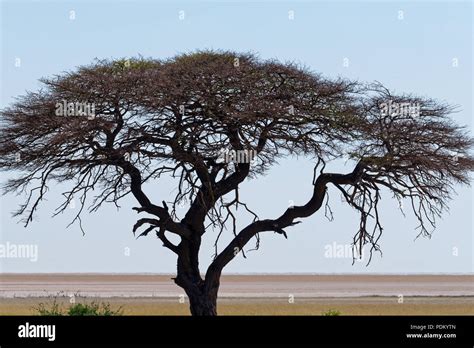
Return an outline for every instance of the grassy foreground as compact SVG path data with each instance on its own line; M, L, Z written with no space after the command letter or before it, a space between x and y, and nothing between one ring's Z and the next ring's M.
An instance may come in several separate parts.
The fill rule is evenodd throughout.
M474 315L474 297L405 297L402 303L398 303L398 299L394 297L364 297L362 298L315 298L295 299L293 303L289 303L287 298L231 298L221 299L218 304L218 311L220 315L320 315L331 310L339 311L343 315ZM86 302L94 301L110 303L111 309L123 308L123 315L189 315L188 302L181 303L176 299L150 298L134 298L115 297L111 298L87 298ZM0 300L0 315L34 315L38 314L34 308L40 303L46 304L51 303L51 298L4 298ZM65 307L69 306L69 299L61 298L57 301Z

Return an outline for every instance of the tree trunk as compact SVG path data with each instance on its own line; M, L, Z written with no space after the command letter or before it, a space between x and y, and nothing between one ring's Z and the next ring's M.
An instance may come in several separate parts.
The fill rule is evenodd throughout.
M174 282L184 289L189 299L190 305L190 311L193 316L217 316L217 299L219 284L219 282L206 282L201 280L197 282L192 282L189 278L177 277Z
M194 289L190 291L188 290L186 291L188 295L190 303L190 311L193 316L217 316L217 291L207 291L204 289Z
M184 289L190 301L190 311L193 316L217 316L217 296L219 285L219 277L209 277L211 279L203 280L199 271L199 266L198 257L200 242L200 234L195 234L197 237L193 240L182 240L179 246L179 250L177 266L177 276L174 280L177 285Z

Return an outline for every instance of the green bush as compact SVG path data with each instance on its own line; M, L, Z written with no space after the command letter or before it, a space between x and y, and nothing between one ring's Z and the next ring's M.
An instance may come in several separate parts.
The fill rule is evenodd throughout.
M67 312L67 315L72 316L117 316L122 315L122 307L120 307L116 310L112 310L109 303L101 303L101 304L94 302L89 303L91 304L83 303L78 303L70 306Z
M51 304L40 303L37 307L32 308L41 316L61 316L65 315L74 316L119 316L123 314L122 306L115 310L111 309L110 304L101 302L101 303L94 302L86 303L76 303L72 304L64 311L62 304L58 303L57 296L55 296Z
M323 316L337 316L341 315L341 312L337 310L331 309L327 310L327 311L322 313Z

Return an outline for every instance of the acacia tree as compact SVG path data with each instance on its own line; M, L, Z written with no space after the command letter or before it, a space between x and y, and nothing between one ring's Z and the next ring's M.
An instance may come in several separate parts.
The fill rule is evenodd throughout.
M230 52L206 51L180 55L167 60L140 59L101 61L42 81L44 89L28 93L1 112L0 169L15 172L15 177L4 184L5 192L27 192L26 200L16 213L30 223L51 182L73 181L73 188L64 192L64 201L58 208L56 214L62 213L74 197L79 197L80 206L73 222L80 220L83 209L95 211L106 202L116 203L125 196L132 193L139 205L134 208L140 215L132 229L143 237L154 231L164 246L177 255L177 274L174 280L188 295L192 315L217 315L216 303L222 269L255 237L258 246L260 233L272 231L287 237L287 228L316 213L328 200L328 187L333 186L360 216L352 244L360 251L368 243L371 252L380 250L378 243L382 230L378 206L382 193L391 195L400 201L407 200L419 222L419 234L429 236L437 218L444 210L456 183L469 184L469 176L474 167L471 151L473 141L464 128L454 124L448 116L455 110L447 104L407 94L395 94L378 83L366 85L342 79L330 80L292 63L259 60L255 55ZM261 218L239 197L239 186L247 179L255 179L266 172L280 157L298 155L314 163L314 174L308 201L290 207L274 218ZM204 275L199 269L199 251L204 233L217 229L215 256ZM177 179L175 199L167 202L147 194L146 186L158 184L166 174ZM326 163L343 157L354 165L349 173L332 173L325 171ZM237 230L236 210L239 206L253 216L244 228ZM233 232L233 239L223 248L218 247L218 239L227 228ZM181 218L177 212L178 205L186 207L186 213ZM180 241L173 244L170 234L176 235Z

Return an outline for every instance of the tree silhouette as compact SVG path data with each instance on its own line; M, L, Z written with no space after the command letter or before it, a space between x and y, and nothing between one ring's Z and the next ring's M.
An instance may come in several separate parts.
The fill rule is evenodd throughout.
M368 243L371 252L380 250L378 243L382 230L378 207L382 193L407 201L419 222L419 234L429 236L437 218L446 208L456 183L469 184L474 162L471 152L473 141L464 128L454 124L448 116L456 110L449 105L429 99L406 94L394 94L379 83L365 84L342 79L330 80L296 64L259 60L255 55L230 52L203 51L177 56L167 60L138 59L102 61L42 81L44 89L26 94L1 112L0 169L14 172L17 176L4 184L5 192L26 192L26 200L16 213L28 224L51 183L74 182L73 188L63 193L65 198L55 214L62 212L74 197L79 197L80 206L73 222L80 221L83 210L96 211L106 202L115 203L131 192L138 202L137 212L142 214L132 228L143 237L152 232L177 256L177 274L174 280L188 295L192 315L217 315L216 303L222 269L255 237L258 246L259 233L272 231L287 237L287 229L317 212L324 204L330 184L340 191L344 200L361 214L352 244L360 251ZM239 186L247 179L254 179L267 171L280 158L296 154L315 164L310 200L288 208L275 218L260 219L239 196ZM149 197L144 185L158 184L166 174L178 180L174 201L159 203L160 197ZM210 230L217 230L215 256L204 275L200 273L198 256L203 235ZM326 163L343 157L354 165L350 173L330 173L325 171ZM239 206L251 214L252 220L242 230L237 230L235 211ZM219 250L217 241L227 227L235 234L226 248ZM187 208L185 215L178 218L177 209L179 205ZM179 237L179 243L172 243L170 233ZM92 204L85 206L90 195Z

